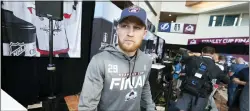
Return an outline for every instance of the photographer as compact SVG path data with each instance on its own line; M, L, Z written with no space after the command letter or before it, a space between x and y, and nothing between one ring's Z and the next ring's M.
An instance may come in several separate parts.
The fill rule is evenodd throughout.
M185 70L186 74L185 78L182 83L181 88L181 96L178 100L176 104L176 106L179 110L184 111L190 110L193 111L204 111L208 101L209 95L211 94L213 86L212 85L212 79L216 79L221 80L226 83L228 83L229 79L226 75L223 74L219 67L215 65L214 61L212 59L213 54L215 53L215 49L207 46L202 49L202 52L200 57L196 56L190 56L187 52L186 50L180 49L180 53L182 54L182 59L186 67ZM188 106L191 105L190 107Z

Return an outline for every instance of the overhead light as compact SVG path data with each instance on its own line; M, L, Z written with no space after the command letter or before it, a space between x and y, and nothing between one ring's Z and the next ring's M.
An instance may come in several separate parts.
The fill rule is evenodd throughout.
M168 15L171 16L171 14Z

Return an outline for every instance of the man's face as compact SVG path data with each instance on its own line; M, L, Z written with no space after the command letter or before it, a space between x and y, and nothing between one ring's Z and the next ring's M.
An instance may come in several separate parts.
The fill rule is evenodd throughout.
M215 54L213 56L213 60L216 62L220 61L219 60L219 55Z
M129 52L133 52L137 50L140 46L144 37L145 36L147 31L144 25L138 18L131 16L126 18L118 24L117 31L118 39L118 43L120 47L123 51Z

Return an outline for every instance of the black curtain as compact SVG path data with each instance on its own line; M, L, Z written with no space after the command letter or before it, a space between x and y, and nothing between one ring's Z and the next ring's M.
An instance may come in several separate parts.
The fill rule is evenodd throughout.
M39 99L43 99L49 95L51 91L49 85L49 74L54 74L56 82L54 86L56 90L55 91L56 95L60 96L64 96L78 93L81 91L87 66L88 66L90 54L90 49L92 33L92 23L94 15L95 2L89 1L84 1L82 5L82 16L81 49L81 58L54 58L54 62L56 65L56 71L53 73L49 73L46 68L49 62L49 57L9 57L1 55L2 57L2 89L19 102L25 107L30 104L39 100Z

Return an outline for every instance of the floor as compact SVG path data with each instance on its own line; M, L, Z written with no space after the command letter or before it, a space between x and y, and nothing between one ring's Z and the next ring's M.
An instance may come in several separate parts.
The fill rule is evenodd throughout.
M67 96L62 99L58 100L58 106L57 104L58 108L55 110L58 111L77 111L78 109L79 96L77 95L73 95L71 96ZM227 100L227 91L225 90L218 90L214 97L215 97L215 101L218 109L220 110L218 111L228 111L228 108L226 104ZM157 107L157 111L164 111L165 109L164 107L158 106ZM39 109L28 110L31 111L44 111L44 109L43 109L37 108ZM41 104L36 104L38 105L34 105L33 107L37 106L41 106ZM44 103L43 104L44 106Z

